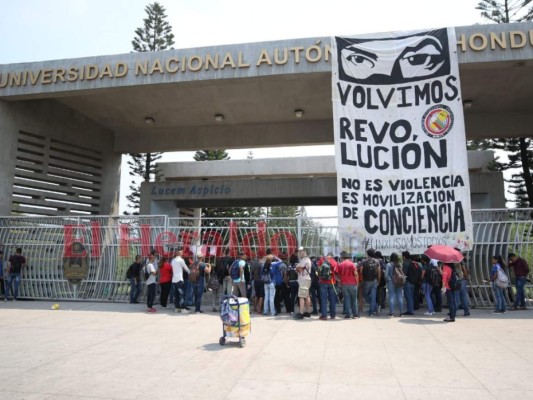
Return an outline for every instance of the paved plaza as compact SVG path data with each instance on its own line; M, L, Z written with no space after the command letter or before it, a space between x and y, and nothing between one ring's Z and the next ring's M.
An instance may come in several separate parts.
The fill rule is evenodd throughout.
M422 316L391 318L385 317L320 321L315 317L310 320L296 321L287 316L267 317L252 315L253 330L245 348L239 348L235 339L222 347L218 342L221 332L221 322L217 313L195 314L177 314L159 307L156 314L144 313L144 305L61 302L59 310L51 310L51 302L0 302L0 336L2 342L0 360L0 398L12 400L135 399L355 399L533 399L533 347L531 343L533 311L508 312L504 315L494 315L488 310L473 310L470 317L457 317L456 323L444 324L442 318Z

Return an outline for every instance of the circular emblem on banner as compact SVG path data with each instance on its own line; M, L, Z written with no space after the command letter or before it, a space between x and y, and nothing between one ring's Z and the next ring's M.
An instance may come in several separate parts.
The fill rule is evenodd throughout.
M430 137L439 139L445 136L452 128L454 120L453 114L449 107L442 105L436 105L427 110L424 114L422 120L422 127L425 133Z

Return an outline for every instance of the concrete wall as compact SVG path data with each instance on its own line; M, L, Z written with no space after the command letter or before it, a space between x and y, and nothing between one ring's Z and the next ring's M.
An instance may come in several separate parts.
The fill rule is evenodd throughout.
M11 215L11 207L19 131L27 132L49 138L82 148L97 150L102 153L103 166L101 180L101 205L99 209L99 214L118 214L121 154L113 152L114 137L112 132L84 116L54 100L40 100L17 102L8 102L0 100L0 135L1 139L0 154L0 188L2 195L0 205L0 215Z

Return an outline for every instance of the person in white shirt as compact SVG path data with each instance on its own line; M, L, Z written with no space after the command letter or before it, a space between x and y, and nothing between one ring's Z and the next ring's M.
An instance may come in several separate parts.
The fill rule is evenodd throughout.
M153 313L157 311L153 306L154 300L155 300L156 288L157 264L155 261L155 254L150 254L146 267L146 271L150 274L149 275L146 281L147 291L147 312Z
M182 257L183 250L179 250L174 257L171 262L172 270L173 271L172 282L175 288L174 298L175 312L182 312L183 309L188 310L188 309L184 304L185 297L184 288L184 282L183 273L184 269L188 274L190 271Z

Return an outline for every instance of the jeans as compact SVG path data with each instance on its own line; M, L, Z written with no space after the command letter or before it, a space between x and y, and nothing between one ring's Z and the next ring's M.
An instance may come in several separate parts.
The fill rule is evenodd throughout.
M356 285L342 285L342 289L344 297L344 307L347 315L351 317L358 316L358 309L357 300L358 290Z
M373 281L364 281L364 294L365 300L369 305L368 315L374 314L377 310L376 299L377 285L377 281L375 280Z
M131 278L130 281L130 303L132 303L137 302L139 297L141 293L141 280L137 278Z
M415 310L419 310L420 308L420 298L419 294L420 294L421 285L422 284L418 283L414 285L413 302L413 309Z
M286 312L290 312L292 313L294 312L295 304L297 297L299 286L298 282L296 281L291 281L290 283L289 281L290 298L289 303L289 307Z
M446 289L446 295L449 311L449 319L454 320L455 320L456 315L455 292L448 289Z
M265 296L264 303L264 307L263 314L266 315L270 312L271 315L274 316L276 315L277 311L274 304L274 301L276 293L276 287L273 281L272 283L266 284L264 286Z
M169 296L168 301L169 303L174 304L174 300L175 290L176 283L172 282L171 284Z
M455 293L455 300L456 308L461 308L464 310L464 314L466 315L470 313L469 310L469 299L468 295L467 286L468 281L464 279L461 282L461 288L453 293Z
M191 283L189 280L185 280L187 281L184 281L185 285L185 302L186 306L190 306L194 305L193 294L193 288Z
M327 317L327 303L329 299L329 305L330 317L335 319L336 313L336 295L334 287L331 283L320 283L320 296L321 312L321 316L325 318Z
M148 308L152 308L153 307L156 291L156 283L152 283L152 284L147 285L147 306Z
M393 283L389 281L388 286L389 295L390 311L389 315L393 315L395 306L397 306L399 314L400 316L403 312L404 303L403 301L404 295L403 290L404 290L403 286L399 287L395 287Z
M10 273L8 276L6 287L6 299L9 297L11 292L13 292L13 298L16 300L18 297L18 291L20 283L21 278L20 273ZM13 285L13 280L14 282L14 288Z
M174 294L174 302L175 308L180 308L180 309L184 308L184 299L185 301L184 294L184 281L180 281L174 284L175 291Z
M163 282L165 283L160 283L160 287L161 291L160 296L160 303L162 307L166 307L167 305L169 295L171 286L171 282Z
M496 307L496 311L500 311L502 312L506 311L505 297L504 292L505 289L498 287L494 282L493 284L493 288L495 296Z
M431 298L431 294L433 289L432 285L428 283L422 283L422 289L425 296L426 301L429 314L430 313L434 313L434 308L433 303Z
M441 287L439 286L433 286L432 293L431 291L431 296L435 312L441 312L442 310L442 296Z
M201 303L204 291L205 285L205 281L204 277L199 277L197 282L192 284L193 292L194 294L194 298L195 312L200 312L201 308Z
M275 285L275 292L274 301L275 309L277 314L281 313L281 302L284 302L286 310L287 311L289 306L290 294L289 290L286 284L284 283L283 283L279 285ZM266 298L266 293L265 296Z
M407 304L407 312L411 314L415 313L414 312L414 294L415 285L406 281L404 287L404 293L406 298Z
M310 293L313 311L312 311L315 315L318 311L319 306L320 308L320 287L318 282L314 283L312 283L310 289Z
M527 281L527 277L517 277L516 280L516 298L514 303L514 307L525 307L525 300L524 287Z

